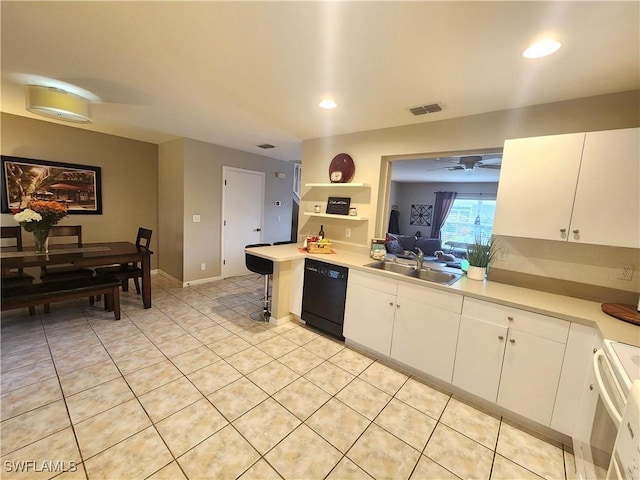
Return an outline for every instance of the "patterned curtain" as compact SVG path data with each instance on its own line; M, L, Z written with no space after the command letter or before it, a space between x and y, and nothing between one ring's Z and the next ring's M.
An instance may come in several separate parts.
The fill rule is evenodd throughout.
M441 229L445 222L450 212L454 202L457 196L457 192L436 192L436 198L433 213L433 217L431 234L431 238L441 238Z

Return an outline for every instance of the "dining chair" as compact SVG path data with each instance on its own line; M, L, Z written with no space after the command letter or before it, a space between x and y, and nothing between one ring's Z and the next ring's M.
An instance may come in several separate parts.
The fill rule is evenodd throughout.
M41 273L40 278L43 283L62 281L79 278L89 277L94 275L93 270L86 268L79 268L72 265L59 267L41 267ZM59 242L55 239L52 243L63 243L70 246L77 247L82 247L82 225L52 226L49 233L50 245L52 238L63 238L70 239L75 238L74 241Z
M142 268L140 262L129 263L96 268L95 272L97 276L106 275L114 276L120 280L123 291L128 291L129 280L133 279L137 294L141 293L139 280L143 274ZM135 244L139 249L149 250L152 233L153 231L139 226Z
M264 275L264 284L263 311L260 320L269 321L270 315L269 281L270 275L273 275L274 265L272 260L267 259L245 252L245 264L248 270L261 275ZM270 246L272 245L268 243L262 243L258 244L249 244L244 247L248 248Z
M11 269L2 268L1 279L0 277L1 284L0 285L2 289L7 288L24 286L33 284L35 277L29 274L24 272L23 268ZM0 236L3 246L10 247L14 247L18 251L22 251L22 228L19 226L4 226L0 228ZM31 306L29 309L30 315L35 315L35 307Z

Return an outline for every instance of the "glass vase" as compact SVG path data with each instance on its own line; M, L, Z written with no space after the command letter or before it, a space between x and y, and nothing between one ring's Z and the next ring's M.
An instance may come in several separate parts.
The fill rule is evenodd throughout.
M33 231L34 238L35 244L35 248L36 254L48 254L48 244L49 228L40 228L42 229L37 229Z

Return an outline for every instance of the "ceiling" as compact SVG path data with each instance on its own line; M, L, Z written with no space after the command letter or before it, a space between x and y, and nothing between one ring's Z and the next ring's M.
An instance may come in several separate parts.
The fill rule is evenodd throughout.
M97 98L92 107L93 123L72 126L154 143L185 137L289 161L301 160L304 139L445 119L505 109L636 89L640 87L639 2L456 2L203 2L1 2L1 111L46 120L25 111L24 84L62 81L90 92ZM527 60L520 53L534 40L549 34L564 44L559 53L543 59ZM414 117L408 108L438 102L443 111ZM339 104L335 110L321 110L317 103L328 95ZM276 146L268 151L256 147L265 142Z
M472 156L479 158L473 169L465 169L460 163L460 158L470 158L470 153L459 156L392 161L391 181L402 183L417 183L421 182L438 183L497 183L499 179L502 154L497 152L492 154L478 154ZM477 165L484 165L484 168Z

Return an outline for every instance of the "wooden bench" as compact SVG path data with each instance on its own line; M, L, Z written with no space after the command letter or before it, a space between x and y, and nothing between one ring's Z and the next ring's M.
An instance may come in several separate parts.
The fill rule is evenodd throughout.
M42 283L19 287L2 289L0 302L2 311L38 305L47 305L52 303L75 299L101 295L105 295L105 310L113 311L115 320L121 320L119 294L120 282L117 278L110 276L96 277L80 278L62 282Z

